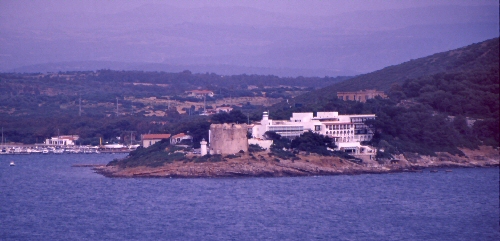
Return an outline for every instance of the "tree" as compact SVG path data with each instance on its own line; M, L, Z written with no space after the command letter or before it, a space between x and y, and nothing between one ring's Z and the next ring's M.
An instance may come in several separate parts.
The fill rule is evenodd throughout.
M243 114L240 110L233 110L228 113L224 112L213 115L211 119L213 123L221 124L224 123L246 123L247 121L247 116Z
M298 150L302 151L306 151L316 153L323 155L330 155L333 153L326 148L332 148L332 149L336 147L332 139L326 136L320 135L310 131L304 133L298 137L291 141L291 147Z

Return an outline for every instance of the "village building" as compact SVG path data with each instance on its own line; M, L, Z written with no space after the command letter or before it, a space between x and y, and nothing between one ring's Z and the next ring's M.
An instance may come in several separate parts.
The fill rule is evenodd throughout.
M232 107L228 106L219 106L221 107L216 107L216 109L215 109L217 113L225 112L228 113L232 111L233 109Z
M47 145L66 146L71 146L75 145L75 141L79 139L79 136L77 135L60 135L62 136L51 137L50 139L46 139L45 144Z
M383 91L371 90L359 90L361 91L349 92L337 92L337 98L341 99L342 100L349 100L363 102L363 103L367 101L368 99L372 99L376 97L376 96L380 96L382 98L387 98L387 96Z
M184 140L190 140L188 141L192 142L193 137L184 133L180 133L173 136L171 136L170 141L171 144L174 145L181 143Z
M192 91L187 91L185 92L189 97L202 98L206 96L212 97L214 96L214 92L209 90L190 90Z
M208 109L204 111L199 115L210 116L208 115L213 115L218 113L216 110L212 109Z
M293 113L290 120L275 120L269 119L268 113L264 112L260 125L258 124L254 125L252 129L252 137L256 139L265 139L264 135L266 131L271 131L275 132L283 137L292 139L299 136L305 132L309 131L332 138L337 146L337 150L341 150L347 152L358 153L365 149L361 144L362 141L370 141L374 133L372 129L364 123L365 121L375 119L375 114L347 115L339 115L338 112L317 112L315 117L313 112L301 113Z
M163 139L169 139L171 136L171 134L146 134L142 135L142 145L145 149L146 148L162 140Z

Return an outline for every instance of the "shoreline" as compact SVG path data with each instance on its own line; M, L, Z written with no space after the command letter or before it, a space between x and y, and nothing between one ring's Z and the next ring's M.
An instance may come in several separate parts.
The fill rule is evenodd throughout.
M330 176L345 175L381 174L404 173L422 173L427 171L432 172L449 172L443 169L490 168L499 167L500 165L498 164L485 165L461 166L445 164L441 166L421 167L418 169L391 169L386 171L366 170L354 170L347 172L335 172L327 173L323 172L302 174L280 173L269 173L267 172L250 174L229 172L224 175L180 175L172 173L170 174L165 173L163 174L155 173L155 171L149 172L147 171L143 172L143 171L131 174L126 174L110 169L104 165L100 166L93 166L92 169L96 173L109 178L177 178L181 179L200 178L263 178L292 177ZM432 170L442 169L443 170L435 171Z
M106 177L137 178L218 178L251 177L289 177L312 176L339 175L380 174L408 172L421 172L425 169L456 168L499 167L499 152L493 148L481 147L482 150L464 150L468 155L464 157L452 156L447 153L440 153L436 156L420 156L407 159L402 155L396 156L397 162L388 161L385 165L372 160L365 160L360 164L336 157L320 156L315 154L303 155L298 155L299 160L286 160L270 156L268 152L258 152L251 156L247 154L243 154L238 157L219 162L204 162L200 163L176 161L157 167L147 167L143 166L122 168L117 166L107 166L103 165L91 167L95 172ZM476 159L478 151L484 154Z

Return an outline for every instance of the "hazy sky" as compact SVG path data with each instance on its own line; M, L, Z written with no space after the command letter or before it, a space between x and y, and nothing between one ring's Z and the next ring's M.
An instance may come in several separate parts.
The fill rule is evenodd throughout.
M127 0L129 1L117 0L87 0L79 1L57 0L0 0L0 12L24 12L35 13L57 11L112 13L133 9L142 5L149 4L165 4L180 7L189 8L193 8L215 6L241 6L250 7L273 12L312 15L321 15L325 16L348 12L363 10L379 10L409 8L431 6L461 5L466 6L491 5L497 5L498 1L492 0L353 0L279 0L175 0L163 1L159 0L139 1Z
M330 75L364 73L434 53L449 50L498 36L499 2L491 0L357 0L322 0L295 1L291 0L271 1L267 0L155 1L92 0L80 1L53 0L0 0L0 71L20 70L29 71L55 70L46 66L33 69L22 69L23 66L84 61L106 61L115 63L94 63L91 67L80 64L69 66L57 65L60 70L97 68L134 69L140 68L173 71L189 68L195 72L249 73L287 75ZM143 63L155 63L165 65L136 67Z

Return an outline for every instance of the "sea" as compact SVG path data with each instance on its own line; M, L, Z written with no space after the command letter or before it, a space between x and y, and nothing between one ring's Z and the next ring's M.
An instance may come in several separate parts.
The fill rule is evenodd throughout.
M72 167L73 164L104 164L116 158L122 158L125 154L65 154L61 155L0 155L0 240L385 240L500 240L499 219L499 168L455 168L448 172L442 169L437 172L378 174L268 178L198 178L187 179L165 178L108 178L93 172L91 168ZM13 160L16 166L8 165Z

